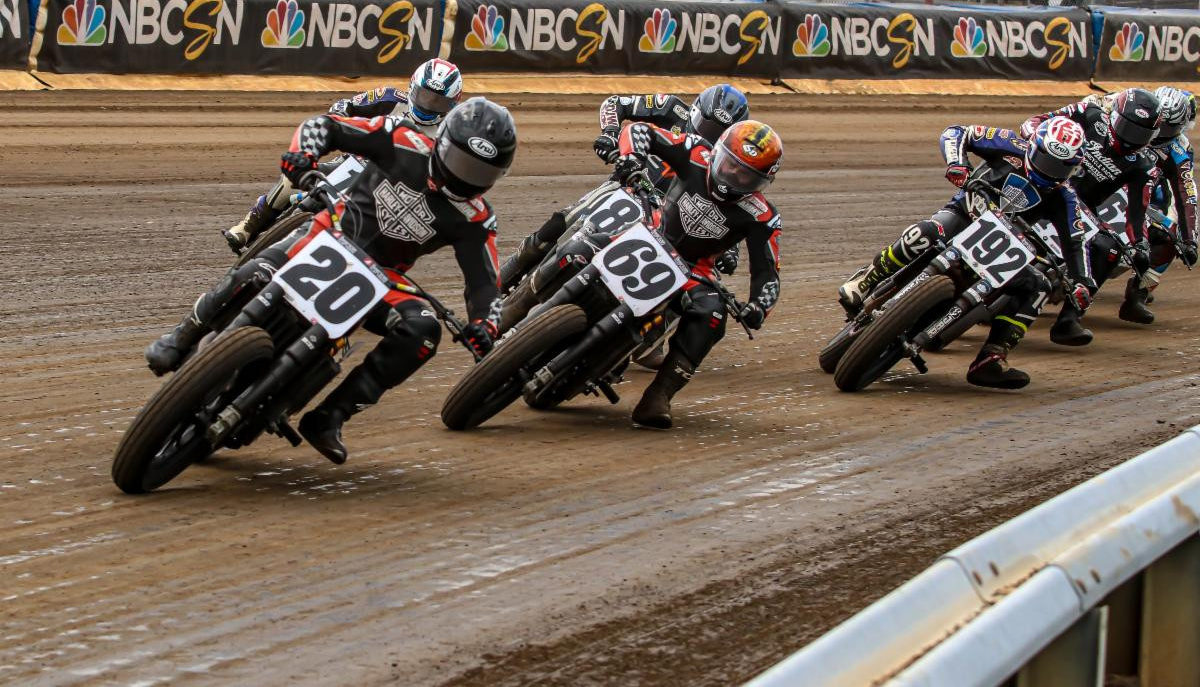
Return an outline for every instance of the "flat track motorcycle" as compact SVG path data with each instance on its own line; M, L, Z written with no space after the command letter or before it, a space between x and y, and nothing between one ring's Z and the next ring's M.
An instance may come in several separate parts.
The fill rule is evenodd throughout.
M348 337L392 288L425 298L456 340L461 340L462 325L449 310L418 286L392 282L371 258L343 234L337 209L338 193L322 182L309 194L330 210L332 226L313 238L270 277L257 275L222 312L213 341L193 352L180 369L168 379L140 411L120 440L112 465L113 482L126 493L144 493L160 487L219 448L239 448L249 445L265 432L282 437L296 447L303 441L288 421L335 378L351 349Z
M988 199L988 208L939 251L934 250L925 267L883 302L875 301L854 320L860 324L835 369L834 382L843 391L859 391L877 380L904 358L909 358L922 374L928 370L921 351L932 347L945 347L973 325L989 321L1008 306L1012 298L1003 288L1026 268L1041 271L1056 289L1062 289L1065 267L1042 238L1015 214L1036 201L1036 190L1022 177L1011 173L1000 190L976 178L968 182L968 189Z

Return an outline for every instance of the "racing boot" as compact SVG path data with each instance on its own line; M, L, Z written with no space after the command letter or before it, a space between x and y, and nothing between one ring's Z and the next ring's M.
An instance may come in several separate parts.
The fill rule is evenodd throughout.
M856 316L861 309L866 298L879 282L904 265L895 256L894 247L889 246L878 254L869 265L860 269L845 283L838 290L838 302L851 317Z
M1007 355L1023 337L1025 328L1011 320L998 318L994 320L987 340L967 372L967 381L973 385L1001 389L1019 389L1028 385L1030 381L1029 375L1020 370L1008 366Z
M171 331L152 342L145 351L145 358L150 369L157 377L179 368L184 358L209 330L196 317L193 310Z
M315 408L304 415L298 426L299 433L309 444L334 464L342 465L347 460L348 452L341 435L342 426L348 418L377 402L384 390L364 366L360 365L351 372L336 389L332 392Z
M230 269L216 287L198 298L189 314L172 330L150 344L145 351L145 358L150 369L157 376L177 370L189 352L212 328L211 324L216 317L243 287L258 276L259 283L266 283L271 277L271 271L259 260L254 260L242 266Z
M500 270L501 292L508 292L520 282L521 278L540 263L553 247L558 239L565 231L565 217L561 211L553 213L543 226L533 233L523 239L516 252L506 259Z
M1150 324L1154 322L1155 315L1147 306L1147 298L1149 294L1149 289L1143 285L1142 280L1138 275L1134 275L1129 280L1126 287L1125 298L1118 312L1119 318L1126 321L1142 324Z
M1080 323L1081 312L1069 302L1064 304L1056 321L1050 331L1050 338L1053 343L1066 346L1086 346L1093 340L1093 334L1091 330L1083 327Z
M263 195L259 197L243 219L231 227L222 231L223 236L233 251L240 255L247 245L262 231L273 223L280 213L273 208L266 202L267 196Z
M632 418L635 423L648 427L660 429L669 429L672 425L670 402L673 397L691 378L695 371L695 366L680 354L673 352L667 355L657 373L655 378L646 389L632 414Z

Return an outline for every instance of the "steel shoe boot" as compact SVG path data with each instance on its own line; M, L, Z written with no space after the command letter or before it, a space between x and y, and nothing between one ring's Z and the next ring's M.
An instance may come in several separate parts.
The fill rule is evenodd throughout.
M1093 333L1088 329L1081 326L1080 321L1081 313L1069 303L1064 305L1057 320L1050 330L1050 338L1053 343L1068 346L1086 346L1093 340Z
M978 386L1003 389L1019 389L1028 385L1030 381L1029 375L1020 370L1009 367L1006 359L1008 350L1005 346L986 343L969 369L966 378L969 383Z
M632 419L637 424L652 428L667 429L672 426L670 403L673 397L691 378L695 370L694 366L679 354L673 353L667 355L654 380L645 390L641 399L632 414Z
M200 339L208 332L208 328L203 325L190 313L184 320L171 331L152 342L145 350L145 358L150 369L157 377L178 369L187 355Z
M1125 294L1125 299L1118 312L1119 319L1140 324L1150 324L1154 322L1155 315L1147 306L1148 289L1140 286L1140 280L1135 274L1127 283Z
M348 456L348 451L342 440L341 430L346 418L340 410L319 407L303 415L298 427L299 433L309 444L334 464L344 464Z

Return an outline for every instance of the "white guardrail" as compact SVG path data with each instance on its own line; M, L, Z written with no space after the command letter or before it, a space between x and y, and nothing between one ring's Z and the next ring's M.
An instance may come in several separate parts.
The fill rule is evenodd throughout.
M1200 537L1200 429L1199 425L964 544L891 593L750 682L746 687L996 687L1003 684L1021 687L1100 687L1107 668L1140 676L1142 687L1200 687Z

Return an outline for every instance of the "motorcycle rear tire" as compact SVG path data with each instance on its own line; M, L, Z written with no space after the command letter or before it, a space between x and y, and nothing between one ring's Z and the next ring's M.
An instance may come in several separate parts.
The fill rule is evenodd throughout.
M896 341L922 320L931 309L954 298L955 288L953 281L945 275L935 275L926 281L919 284L899 301L890 305L866 328L856 337L837 365L834 376L835 383L840 390L848 392L859 391L874 382L894 366L903 356Z
M285 238L302 225L312 219L313 214L305 211L294 211L271 225L256 237L239 256L234 266L240 267L256 257L265 249Z
M179 371L169 378L132 421L117 447L111 472L114 483L123 491L130 494L149 492L167 483L193 463L206 458L214 450L195 421L197 410L214 401L247 366L273 359L274 348L270 335L259 327L241 327L221 335L187 362ZM168 455L162 456L164 445L176 438L184 444Z
M564 341L585 331L587 327L587 318L583 309L576 305L569 304L556 306L523 323L507 338L503 340L456 385L443 404L441 418L447 428L460 431L473 428L495 415L521 396L525 384L519 374L522 369L542 359Z

